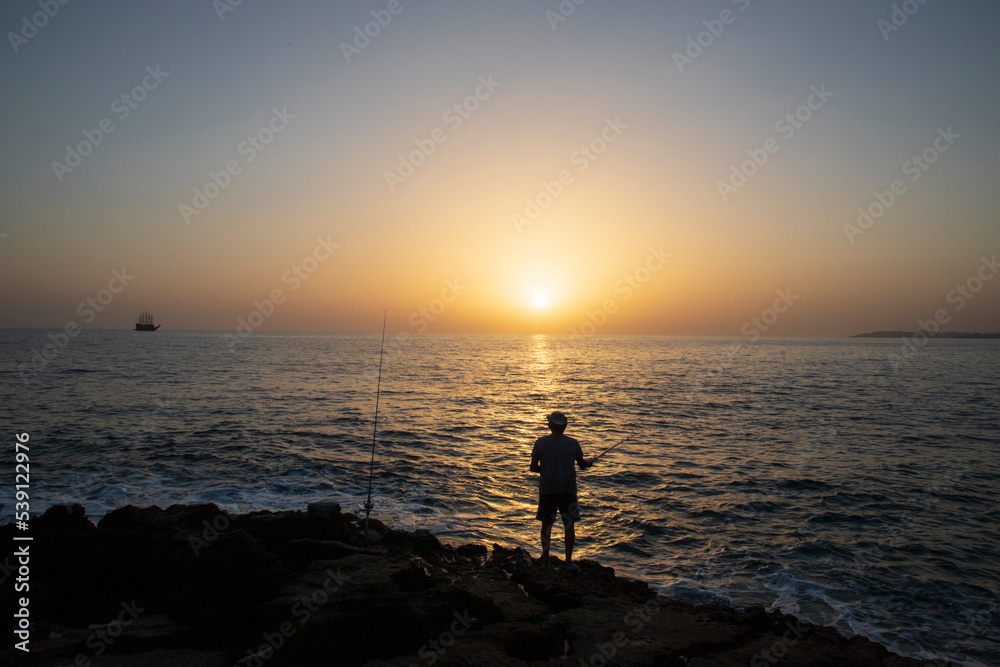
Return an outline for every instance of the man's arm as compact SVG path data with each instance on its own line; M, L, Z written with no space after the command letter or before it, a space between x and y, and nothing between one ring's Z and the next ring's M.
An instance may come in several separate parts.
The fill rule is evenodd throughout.
M594 458L588 459L583 457L582 450L580 447L577 447L576 460L578 464L581 469L586 469L590 467L594 464Z
M537 441L532 450L531 463L529 468L531 472L540 473L540 460L538 450Z

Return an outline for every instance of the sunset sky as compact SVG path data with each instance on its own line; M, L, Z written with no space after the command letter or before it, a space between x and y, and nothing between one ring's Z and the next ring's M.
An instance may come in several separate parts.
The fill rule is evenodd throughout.
M377 331L387 309L389 331L567 333L589 321L597 334L741 335L750 319L781 305L766 336L839 336L881 329L910 330L944 310L947 330L1000 331L1000 270L988 260L1000 254L1000 42L1000 4L992 1L690 2L543 0L371 0L347 2L73 2L9 0L0 5L2 97L0 104L0 327L128 328L147 309L168 329L232 330L259 308L263 331ZM873 216L859 227L859 207ZM99 313L86 299L106 299Z

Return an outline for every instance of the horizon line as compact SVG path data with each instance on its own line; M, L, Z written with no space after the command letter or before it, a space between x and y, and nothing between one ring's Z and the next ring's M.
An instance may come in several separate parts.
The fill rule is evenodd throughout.
M839 335L791 336L770 336L762 335L755 337L738 334L655 334L645 333L587 334L534 332L530 333L490 332L417 332L402 330L388 333L405 333L412 336L445 336L449 335L472 336L543 336L581 338L647 337L672 338L717 338L759 340L815 340L860 338L889 339L897 336L912 336L922 333L929 333L932 338L948 334L959 334L967 336L1000 336L1000 331L994 332L947 331L935 332L923 331L877 330L856 334ZM271 334L330 335L372 334L380 335L381 330L342 330L338 331L324 330L255 330L252 335ZM127 328L85 328L81 327L79 331L107 332L126 331L138 333L231 333L231 329L163 329L152 332L140 332ZM31 331L62 331L62 327L34 327L0 326L0 331L12 330ZM873 334L884 334L877 337Z

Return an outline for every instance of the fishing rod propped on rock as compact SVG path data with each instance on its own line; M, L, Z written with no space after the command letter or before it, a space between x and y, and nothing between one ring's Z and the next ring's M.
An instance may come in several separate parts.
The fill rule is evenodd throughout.
M364 505L365 515L364 533L367 539L371 539L372 535L369 530L369 518L374 505L371 498L373 478L374 459L376 444L378 412L382 364L387 311L384 311L383 324L380 347L379 365L376 396L371 453L367 499Z

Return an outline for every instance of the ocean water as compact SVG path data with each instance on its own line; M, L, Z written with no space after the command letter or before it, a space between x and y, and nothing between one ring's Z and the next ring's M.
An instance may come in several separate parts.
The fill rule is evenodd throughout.
M410 335L386 334L373 483L374 516L393 526L428 528L447 541L516 544L537 553L536 477L527 470L533 441L545 432L544 415L561 408L589 457L628 435L633 438L578 476L584 519L578 530L577 558L594 558L676 597L702 603L773 607L807 620L868 637L903 655L975 665L1000 663L1000 341L933 340L904 357L900 340L761 340L710 338ZM124 505L214 502L229 510L302 509L311 501L333 499L358 512L367 494L380 337L376 335L258 333L232 348L218 332L83 331L40 370L30 354L50 341L45 330L2 330L0 334L0 397L5 431L31 434L32 513L57 503L82 502L93 519ZM13 500L0 509L0 520L12 520ZM553 552L562 554L561 530L556 529Z

